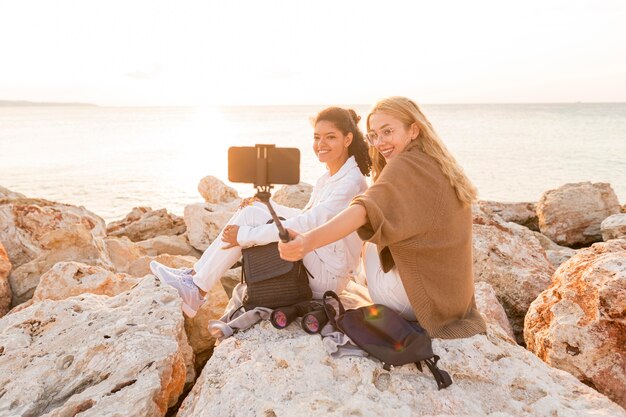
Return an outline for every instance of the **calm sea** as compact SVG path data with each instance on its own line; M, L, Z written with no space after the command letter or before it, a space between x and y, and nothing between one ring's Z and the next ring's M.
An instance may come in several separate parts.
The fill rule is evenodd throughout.
M202 200L197 190L198 181L208 174L226 180L228 146L267 143L301 148L302 153L301 180L311 183L325 171L311 151L312 129L309 119L323 106L286 106L282 107L173 108L71 107L0 107L0 185L27 195L84 206L110 221L125 216L134 206L164 207L180 215L185 205ZM626 203L626 103L618 104L496 104L474 105L422 105L423 109L443 139L479 189L480 198L503 201L536 201L544 191L569 182L590 181L611 183L622 204ZM231 184L243 195L252 195L252 186L243 184ZM364 117L369 106L353 106Z

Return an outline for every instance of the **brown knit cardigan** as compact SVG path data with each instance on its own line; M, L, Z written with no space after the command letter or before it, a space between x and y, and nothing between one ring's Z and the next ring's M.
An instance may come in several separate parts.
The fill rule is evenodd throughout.
M376 181L365 193L354 198L351 204L361 204L367 211L368 222L357 231L361 238L376 244L384 271L388 272L396 264L404 287L419 323L434 338L460 338L486 332L486 323L476 308L474 297L472 246L472 216L470 207L464 207L436 161L424 153L412 142L406 149L387 164Z

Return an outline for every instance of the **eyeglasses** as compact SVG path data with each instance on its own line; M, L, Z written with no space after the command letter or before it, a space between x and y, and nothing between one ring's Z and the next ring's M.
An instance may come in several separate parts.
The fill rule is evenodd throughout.
M384 129L379 134L374 131L373 130L367 133L366 137L370 144L374 146L377 141L384 142L389 142L393 139L394 129L388 127Z

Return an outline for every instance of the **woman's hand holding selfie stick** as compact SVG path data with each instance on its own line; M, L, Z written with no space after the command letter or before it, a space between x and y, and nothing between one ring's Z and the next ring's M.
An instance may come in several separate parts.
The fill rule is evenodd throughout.
M300 234L290 229L288 231L292 241L284 242L279 242L278 247L281 258L288 261L296 261L301 259L309 252L318 248L339 240L355 231L367 222L367 213L365 209L362 205L352 205L345 209L323 225L304 233Z

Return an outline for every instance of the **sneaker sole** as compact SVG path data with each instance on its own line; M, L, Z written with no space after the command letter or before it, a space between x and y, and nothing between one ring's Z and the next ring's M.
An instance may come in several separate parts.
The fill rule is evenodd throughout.
M182 304L182 309L184 314L190 318L194 318L196 316L197 312L197 310L195 310L190 306L184 302Z

